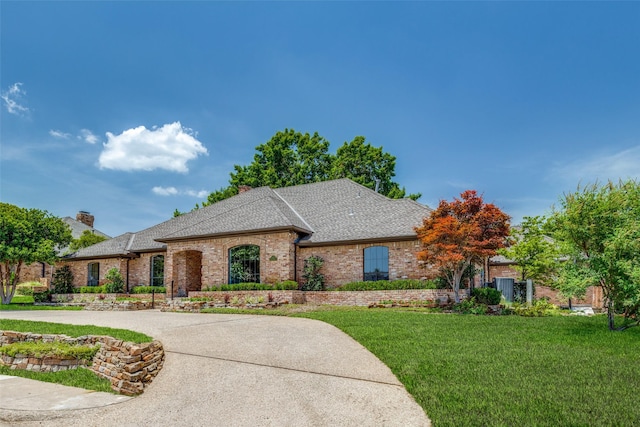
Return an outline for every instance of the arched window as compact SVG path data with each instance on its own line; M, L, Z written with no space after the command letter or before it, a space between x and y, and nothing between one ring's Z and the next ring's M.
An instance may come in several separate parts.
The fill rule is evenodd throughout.
M164 255L156 255L151 257L150 268L150 286L164 286Z
M388 247L384 246L372 246L364 249L364 280L366 281L389 280L389 254Z
M243 245L229 249L229 284L240 283L253 282L260 283L260 248L256 245Z
M87 286L98 286L99 284L99 263L89 263L88 266L87 282Z

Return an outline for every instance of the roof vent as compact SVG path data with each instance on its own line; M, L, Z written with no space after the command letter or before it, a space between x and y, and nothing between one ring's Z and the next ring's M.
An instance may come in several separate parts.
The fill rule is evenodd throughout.
M350 208L349 214L348 215L352 217L356 215L355 214L353 210L353 208Z

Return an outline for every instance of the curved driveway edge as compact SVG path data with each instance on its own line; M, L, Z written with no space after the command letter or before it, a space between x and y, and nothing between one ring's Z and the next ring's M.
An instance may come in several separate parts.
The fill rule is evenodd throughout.
M0 317L77 324L89 324L136 330L150 335L163 343L166 355L164 367L151 385L138 397L112 406L66 411L17 411L0 410L0 421L25 420L19 425L43 425L35 420L46 420L46 426L109 426L113 425L202 426L429 426L430 422L424 412L385 365L357 342L331 325L310 319L255 315L237 315L164 313L154 310L131 312L46 311L0 312Z

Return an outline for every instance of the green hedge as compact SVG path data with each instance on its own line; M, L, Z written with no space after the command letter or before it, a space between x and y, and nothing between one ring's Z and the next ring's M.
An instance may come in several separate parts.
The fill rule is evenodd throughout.
M372 281L361 281L348 283L333 289L336 291L360 291L383 290L398 290L421 289L437 289L437 283L433 280L400 279L391 281L386 280Z
M83 286L78 288L74 288L74 293L106 293L104 286Z
M166 293L166 288L162 286L136 286L131 289L130 293L135 294L141 294L162 293L162 294Z
M281 290L298 290L298 283L294 281L284 281L274 284L248 283L229 284L225 284L218 286L211 286L204 289L206 291L252 291L256 290L260 291Z
M496 305L500 304L501 300L502 294L499 290L492 288L487 287L485 288L474 288L472 291L472 295L478 303L490 305Z

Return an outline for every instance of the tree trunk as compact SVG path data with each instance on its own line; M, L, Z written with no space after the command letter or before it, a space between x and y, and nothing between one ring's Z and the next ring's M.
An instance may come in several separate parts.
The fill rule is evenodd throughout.
M608 326L610 331L614 331L615 329L614 308L612 300L609 298L607 301L607 306Z

